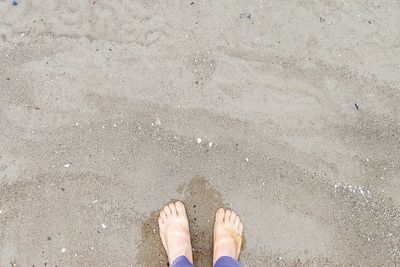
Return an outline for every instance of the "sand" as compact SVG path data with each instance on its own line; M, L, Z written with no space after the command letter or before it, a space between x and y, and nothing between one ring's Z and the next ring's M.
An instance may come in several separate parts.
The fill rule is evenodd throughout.
M224 1L132 1L22 0L14 7L9 1L0 0L0 266L166 266L166 258L159 239L156 218L158 210L171 199L181 199L188 205L196 266L211 266L211 247L213 214L220 205L236 210L245 223L245 242L241 260L244 266L400 266L400 36L400 7L397 1Z

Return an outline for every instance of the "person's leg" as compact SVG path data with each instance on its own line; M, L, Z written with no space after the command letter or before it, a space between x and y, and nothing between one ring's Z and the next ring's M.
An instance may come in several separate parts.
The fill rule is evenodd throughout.
M176 258L170 266L171 267L193 267L193 265L186 256L178 256L180 257Z
M179 201L175 203L171 203L163 208L158 219L161 241L167 253L169 262L171 267L193 267L192 248L190 238L189 225L184 204Z
M214 230L214 244L213 263L214 267L239 267L241 266L238 260L241 248L243 228L243 224L240 219L238 215L233 211L220 208L216 213L215 217Z
M221 256L216 262L214 266L215 267L241 267L241 265L238 260L235 260L234 258L226 256Z

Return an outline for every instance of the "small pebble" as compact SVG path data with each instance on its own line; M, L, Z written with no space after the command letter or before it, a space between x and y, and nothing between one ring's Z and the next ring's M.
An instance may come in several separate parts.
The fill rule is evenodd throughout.
M0 214L2 214L2 210L0 210Z
M197 142L199 145L202 141L202 139L201 138L197 138Z
M213 144L212 142L209 142L208 146L211 148Z
M64 165L65 168L69 168L70 166L70 164L68 163Z
M63 253L65 253L66 249L67 248L62 248L61 251Z
M158 126L162 125L161 124L161 120L158 118L156 118L155 124Z
M108 227L104 224L101 225L103 229L106 229Z
M245 158L246 162L248 162L250 160L247 158Z

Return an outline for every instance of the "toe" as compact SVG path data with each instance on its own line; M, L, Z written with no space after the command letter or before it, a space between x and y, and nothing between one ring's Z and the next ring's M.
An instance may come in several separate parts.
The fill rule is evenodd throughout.
M230 217L231 213L231 210L227 209L225 212L224 220L225 222L229 222Z
M234 222L235 229L238 230L239 230L240 222L241 224L240 217L238 216L236 216L236 218Z
M218 223L222 223L225 215L225 209L221 208L219 208L216 213L215 218L215 222Z
M166 221L167 217L167 216L164 210L161 210L160 215L161 220L164 222Z
M159 227L161 228L164 223L163 219L160 217L159 216L158 221Z
M237 216L236 212L232 211L230 216L229 221L231 224L234 224L235 220Z
M180 215L186 216L186 212L184 204L180 201L178 201L175 203L176 211L177 209L177 214Z
M242 222L240 222L239 227L239 235L242 235L244 226Z
M171 214L174 216L178 215L177 214L177 212L176 207L174 203L171 203L168 205L171 211Z
M164 211L165 211L167 217L172 215L172 213L168 205L164 207Z

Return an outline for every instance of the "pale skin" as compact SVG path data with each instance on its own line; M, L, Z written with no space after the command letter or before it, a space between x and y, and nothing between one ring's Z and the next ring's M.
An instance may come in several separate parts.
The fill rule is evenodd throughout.
M184 204L178 200L177 202L166 205L161 211L158 220L162 243L167 253L170 265L180 256L185 256L193 263L192 247L190 237L189 224ZM243 224L238 216L235 212L228 209L219 208L215 215L214 229L213 260L213 265L221 256L228 256L238 260L241 247L243 230Z

